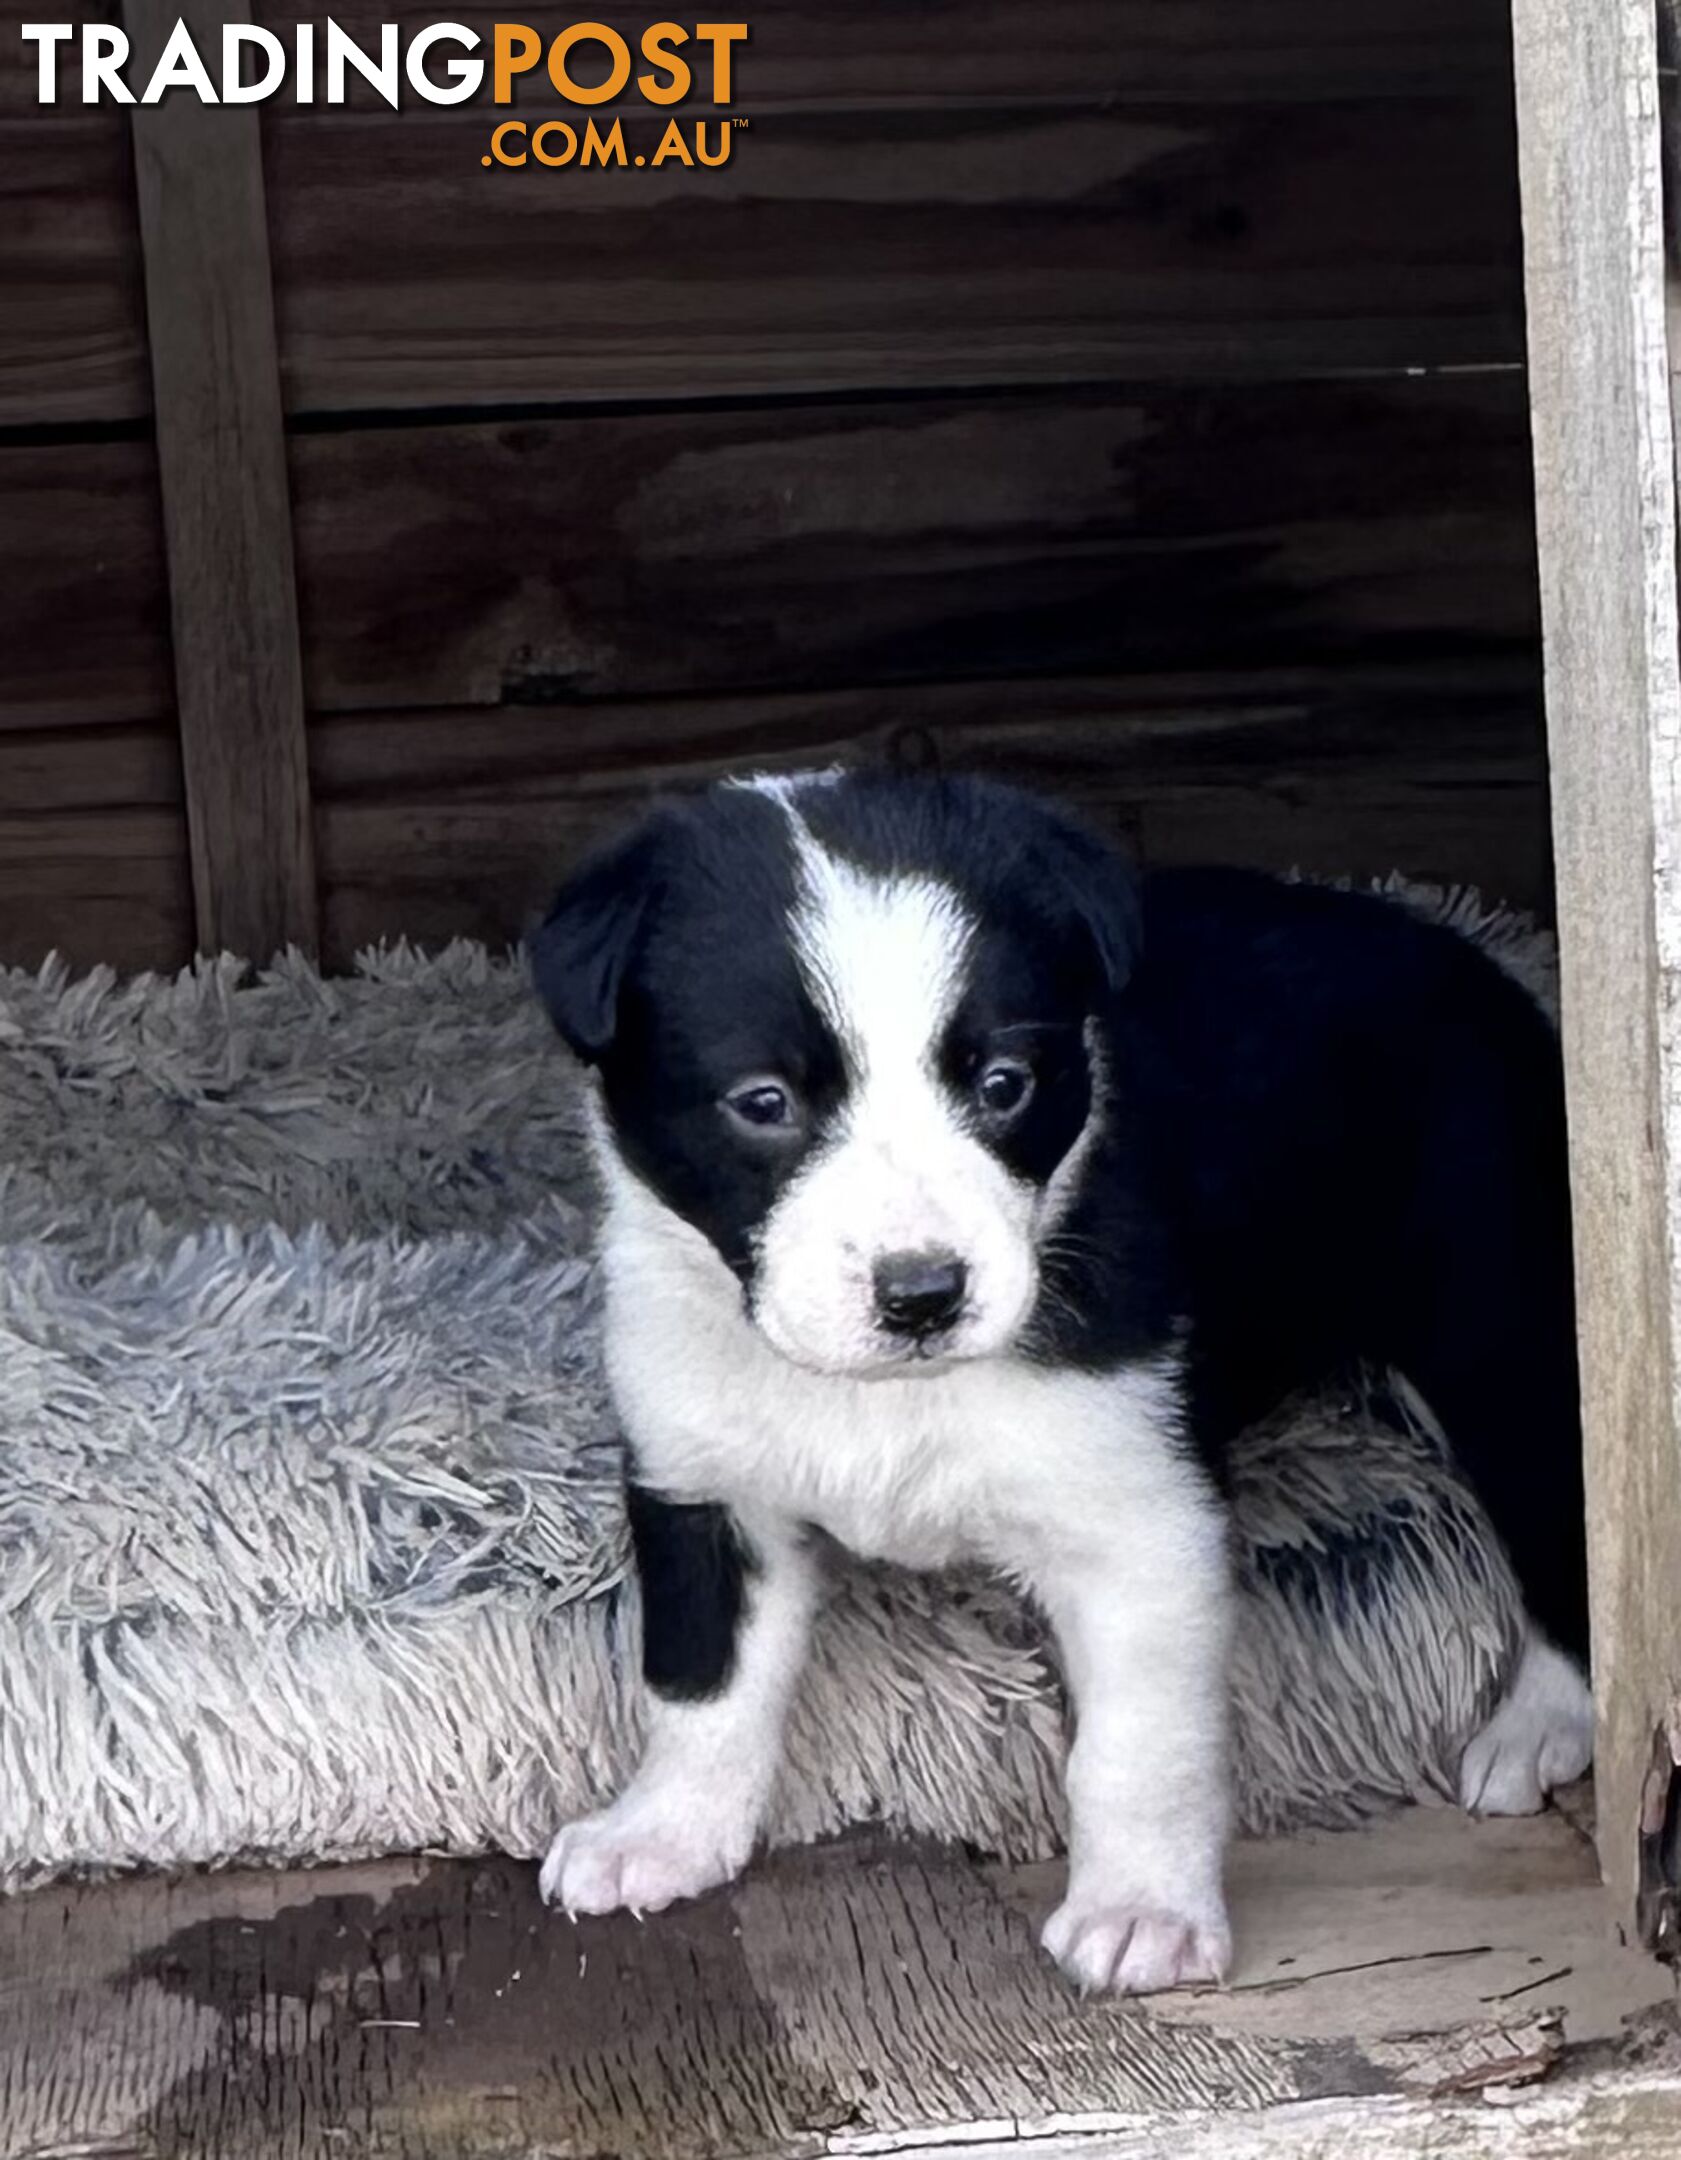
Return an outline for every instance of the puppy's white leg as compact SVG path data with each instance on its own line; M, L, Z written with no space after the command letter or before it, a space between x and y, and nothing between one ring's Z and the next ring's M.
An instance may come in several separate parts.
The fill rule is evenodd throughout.
M1531 1626L1510 1686L1494 1714L1467 1746L1460 1762L1459 1781L1461 1805L1469 1812L1485 1815L1518 1815L1539 1812L1549 1791L1582 1775L1591 1763L1594 1743L1594 1708L1588 1683L1574 1660Z
M1059 1639L1074 1703L1075 1733L1069 1758L1070 1862L1067 1895L1044 1929L1042 1943L1080 1988L1143 1992L1225 1976L1232 1948L1223 1892L1223 1860L1231 1813L1227 1736L1230 1591L1223 1510L1186 1468L1178 1510L1153 1512L1146 1531L1118 1522L1112 1547L1083 1554L1037 1586Z
M806 1651L816 1592L816 1562L793 1525L757 1526L745 1544L741 1602L722 1684L694 1700L657 1692L672 1660L719 1621L705 1606L706 1585L653 1584L644 1576L644 1647L651 1688L647 1745L634 1779L615 1803L560 1830L540 1872L541 1895L573 1915L617 1910L654 1911L728 1881L744 1867L760 1832L779 1761L786 1713Z

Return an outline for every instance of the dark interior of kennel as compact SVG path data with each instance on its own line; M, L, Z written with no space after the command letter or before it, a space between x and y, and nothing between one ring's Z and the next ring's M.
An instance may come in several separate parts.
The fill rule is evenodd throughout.
M181 108L38 107L16 28L37 11L3 0L0 61L0 959L177 965L217 923L316 918L330 964L373 937L514 934L572 852L655 788L733 766L860 754L1013 772L1067 791L1153 859L1216 858L1467 881L1546 912L1550 890L1510 35L1504 0L883 0L869 7L760 0L737 69L742 131L723 170L482 170L487 105L197 115L228 141L259 138L264 195L209 216L155 149ZM232 507L264 543L239 460L264 454L202 409L228 291L247 347L271 282L248 228L252 202L268 231L285 450L276 561L290 497L302 697L275 699L224 538L181 528ZM264 769L291 756L308 783L300 846L274 870L286 820L240 810ZM306 916L230 910L228 888L273 875L309 883ZM378 19L433 20L424 9L351 9L338 18L372 44ZM158 444L176 459L167 546Z

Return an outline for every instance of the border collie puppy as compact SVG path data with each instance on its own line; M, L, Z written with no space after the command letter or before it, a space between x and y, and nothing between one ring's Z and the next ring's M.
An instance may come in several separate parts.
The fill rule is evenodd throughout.
M594 1072L594 1121L609 1200L604 1235L607 1367L633 1460L630 1512L652 1701L645 1759L620 1800L561 1831L541 1872L544 1895L574 1913L656 1909L732 1878L761 1830L819 1590L814 1525L856 1552L926 1569L981 1560L1022 1583L1053 1626L1074 1705L1068 1889L1042 1940L1081 1987L1143 1991L1224 1975L1231 1951L1221 1872L1230 1814L1225 1675L1233 1608L1221 1466L1232 1436L1291 1389L1360 1356L1400 1368L1435 1411L1513 1557L1534 1622L1508 1697L1464 1756L1465 1804L1523 1812L1588 1762L1585 1569L1561 1077L1551 1028L1524 992L1466 941L1383 900L1236 872L1163 872L1141 880L1081 827L1027 795L976 780L827 775L727 785L656 816L566 886L531 946L536 980L562 1037Z

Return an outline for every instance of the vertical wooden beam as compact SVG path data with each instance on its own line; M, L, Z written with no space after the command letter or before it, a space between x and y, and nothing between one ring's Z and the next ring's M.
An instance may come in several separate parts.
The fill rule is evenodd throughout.
M1675 464L1668 382L1655 0L1514 0L1531 387L1589 1498L1601 1860L1621 1918L1655 1945L1678 1946L1672 1789L1681 1748L1681 1411L1677 1400L1681 1223L1673 1174L1681 1161L1681 663L1678 659Z
M198 943L202 950L230 949L262 962L287 943L315 950L317 916L292 539L258 123L255 108L205 106L190 91L176 90L132 115ZM136 80L142 87L179 15L212 68L219 67L221 24L251 19L243 0L124 0Z

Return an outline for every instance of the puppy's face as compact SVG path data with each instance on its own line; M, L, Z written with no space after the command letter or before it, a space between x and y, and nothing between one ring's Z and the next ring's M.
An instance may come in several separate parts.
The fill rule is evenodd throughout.
M1070 1200L1102 1106L1100 1011L1131 965L1132 892L1123 866L1031 799L975 783L836 779L725 789L661 817L566 888L533 945L534 970L562 1033L599 1071L612 1145L662 1204L704 1233L742 1284L749 1318L780 1353L806 1368L854 1374L923 1369L1006 1352L1022 1338L1041 1296L1040 1252Z

